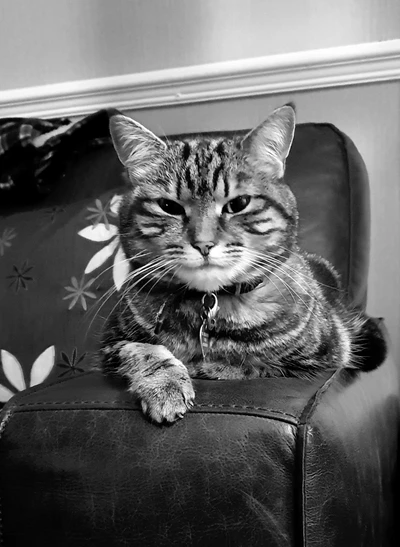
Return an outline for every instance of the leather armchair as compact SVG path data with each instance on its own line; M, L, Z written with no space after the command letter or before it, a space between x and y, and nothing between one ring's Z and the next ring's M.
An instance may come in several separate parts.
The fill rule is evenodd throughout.
M390 354L383 365L369 374L346 369L330 370L310 381L287 378L240 381L195 380L196 401L193 410L182 420L169 427L159 427L146 421L137 402L126 393L122 383L111 381L95 370L33 387L10 399L1 413L0 440L0 544L6 546L76 547L169 546L235 546L372 547L396 545L395 504L399 421L399 367ZM351 140L330 124L299 124L287 167L287 179L298 200L301 222L301 243L304 249L323 255L336 265L351 301L357 306L366 305L369 244L369 221L368 181L363 161ZM56 190L54 199L61 203L70 187L77 188L76 179L85 181L73 196L76 201L86 195L96 173L112 188L120 171L110 147L90 154L90 165L85 158L72 160L63 180L63 190ZM99 186L91 190L94 197Z

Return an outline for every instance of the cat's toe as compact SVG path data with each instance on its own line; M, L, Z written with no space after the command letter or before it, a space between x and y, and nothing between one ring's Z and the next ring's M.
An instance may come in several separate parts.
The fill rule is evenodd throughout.
M160 424L165 423L172 423L183 418L188 409L188 408L184 403L175 401L168 400L166 401L153 401L150 405L146 402L142 401L142 409L145 415L152 421Z
M194 405L195 394L193 389L191 385L187 387L187 389L183 391L184 402L188 410L190 410Z
M151 397L147 398L146 400L142 399L141 404L143 412L153 421L157 423L172 423L183 418L186 413L194 404L194 391L191 385L185 385L184 387L180 386L170 387L168 389L160 390L155 393L153 392Z

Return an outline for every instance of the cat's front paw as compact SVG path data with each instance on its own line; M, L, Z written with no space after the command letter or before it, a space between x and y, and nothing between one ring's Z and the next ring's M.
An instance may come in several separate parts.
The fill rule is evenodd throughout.
M152 420L158 423L164 423L162 422L172 423L184 417L185 413L194 405L194 392L192 386L182 386L171 384L166 386L149 397L142 398L141 403L143 412Z
M155 373L150 381L146 386L142 385L140 394L142 410L150 419L158 423L166 422L171 423L184 417L185 413L193 406L195 394L193 389L192 382L183 364L175 358L164 364L165 374L163 370L160 374Z
M128 379L130 392L139 397L143 411L149 418L158 423L167 422L173 422L183 417L186 412L193 406L195 394L193 389L192 382L187 369L183 363L179 360L164 346L141 343L128 343L123 345L119 352L121 363L118 372Z

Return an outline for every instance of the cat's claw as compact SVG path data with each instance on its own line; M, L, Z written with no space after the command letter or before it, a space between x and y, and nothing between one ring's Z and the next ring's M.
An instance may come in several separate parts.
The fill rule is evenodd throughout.
M168 389L161 389L151 393L146 399L142 398L141 403L143 413L149 417L153 421L157 423L172 423L183 418L186 413L194 404L194 391L192 387L190 378L182 385L168 386Z

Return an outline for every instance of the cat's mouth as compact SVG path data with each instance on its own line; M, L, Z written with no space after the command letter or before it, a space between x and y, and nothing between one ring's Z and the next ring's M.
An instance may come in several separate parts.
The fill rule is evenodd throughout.
M222 269L225 267L221 265L213 263L209 259L205 258L201 263L187 263L182 267L184 268L191 271L196 270L210 270L215 268L218 269Z
M177 271L176 276L190 288L200 291L209 292L218 290L224 286L232 284L232 273L231 268L227 268L220 264L214 264L211 262L202 261L201 263L196 262L192 263L187 263L184 265Z

